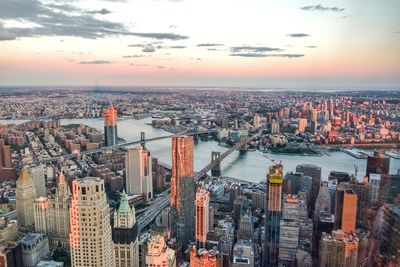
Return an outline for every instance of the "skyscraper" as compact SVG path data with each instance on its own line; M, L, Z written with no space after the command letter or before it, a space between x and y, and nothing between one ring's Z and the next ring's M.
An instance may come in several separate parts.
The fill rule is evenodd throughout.
M202 247L204 247L207 238L207 234L209 230L209 211L210 193L206 190L202 188L198 188L196 195L196 217L195 234L196 240L197 242L202 244Z
M104 121L104 129L105 145L107 146L111 146L116 145L118 141L117 128L117 109L115 109L111 106L110 108L104 109L103 113Z
M56 191L54 195L47 197L40 197L35 201L34 210L35 228L36 232L45 233L49 239L49 245L53 248L61 246L61 247L69 248L70 217L71 195L70 190L63 174L62 171L58 178L57 183Z
M108 267L113 266L114 258L112 247L112 235L110 221L110 209L108 205L104 185L104 181L99 178L93 177L86 177L88 178L74 180L72 185L73 193L70 212L71 224L70 240L71 252L71 259L72 267L95 266Z
M114 267L132 267L139 266L139 256L138 233L138 229L135 216L135 212L134 207L130 208L127 196L124 191L121 197L120 205L116 212L114 212L114 226L112 232L114 259Z
M251 210L250 208L246 210L248 211L243 212L242 216L240 217L239 224L238 235L238 239L249 240L253 240L253 223Z
M283 167L281 164L277 164L270 167L267 176L267 192L266 215L265 238L265 246L264 261L263 259L264 266L277 266L278 262L279 247L280 221L282 209L282 193L283 171Z
M153 197L152 165L151 152L141 146L139 147L131 148L127 151L125 160L126 172L126 190L128 194L144 195L147 201Z
M36 193L34 184L32 176L30 172L27 168L23 168L18 179L16 183L16 203L17 215L18 223L23 226L32 226L34 223L34 213L33 204L36 198Z
M190 241L194 239L194 235L195 199L194 189L193 150L193 138L186 136L174 136L172 139L172 163L171 186L170 203L172 215L172 234L182 246L185 251Z
M374 152L373 156L368 156L367 161L366 174L369 178L371 173L382 174L389 174L390 164L390 158L385 156L385 155L384 151L380 150L382 151L374 151Z
M346 233L340 230L336 230L338 231L334 231L330 234L324 232L322 235L320 244L319 255L320 260L319 265L321 267L340 267L344 266L349 267L356 267L357 265L358 250L359 240L356 236L352 234Z
M311 164L303 164L301 165L297 165L296 168L296 172L302 173L303 175L312 177L312 189L311 194L309 198L310 208L312 212L312 214L315 208L315 202L320 188L321 180L321 168L315 165Z
M170 206L176 208L179 212L181 208L180 203L179 185L182 177L193 177L194 171L193 141L193 137L187 136L174 136L172 139L172 166L171 183Z
M357 205L357 194L353 190L349 189L342 190L338 189L336 193L335 216L335 229L339 229L345 232L350 233L355 232L356 223Z

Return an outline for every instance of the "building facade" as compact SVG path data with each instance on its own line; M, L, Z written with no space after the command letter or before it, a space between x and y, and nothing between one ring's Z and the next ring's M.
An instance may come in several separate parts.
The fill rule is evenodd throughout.
M265 238L265 244L263 260L264 266L277 266L278 263L279 249L280 219L281 219L282 209L282 194L283 172L283 167L281 164L277 164L270 167L267 176L267 192L266 215Z
M104 185L104 181L99 178L93 177L86 177L88 178L74 180L72 186L72 200L70 212L71 230L70 234L71 260L72 267L94 266L105 267L113 266L114 262L112 246L112 235L110 221L110 209L108 205Z
M335 216L335 229L339 229L343 231L348 233L355 232L356 225L357 205L357 195L354 191L350 189L342 190L338 189L336 193Z
M196 241L204 246L206 242L207 238L207 234L209 231L209 217L210 211L209 207L210 197L210 193L206 190L202 188L198 188L196 195L196 214L195 235Z
M71 195L69 187L62 171L57 180L57 187L54 195L47 197L41 197L36 200L34 204L34 210L35 228L36 232L43 233L47 235L49 239L50 248L62 247L69 248L70 217Z
M147 247L147 251L145 257L145 266L148 267L162 266L163 267L176 267L176 261L175 254L174 250L170 249L166 244L163 236L158 234L153 234L150 238Z

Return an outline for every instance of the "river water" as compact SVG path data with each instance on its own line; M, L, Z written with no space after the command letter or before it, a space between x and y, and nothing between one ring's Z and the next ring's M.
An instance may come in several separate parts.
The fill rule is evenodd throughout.
M362 179L365 173L366 167L366 159L356 159L345 153L341 152L326 152L321 156L305 156L285 155L267 154L257 151L249 151L242 154L237 151L235 151L222 162L222 175L233 177L252 182L258 182L265 179L268 167L271 163L265 156L276 161L282 161L284 168L284 172L295 171L296 166L300 164L314 164L322 168L322 178L327 179L330 171L344 171L351 174L354 173L354 165L359 166L358 179ZM118 135L128 141L135 141L140 140L140 132L146 132L146 138L169 135L172 134L163 130L153 128L150 124L152 120L151 118L141 120L127 119L118 121ZM214 141L200 141L194 145L194 152L195 162L194 166L196 171L199 171L211 161L211 151L225 151L226 149ZM171 165L171 139L165 139L147 143L146 147L151 151L153 156L158 158L160 161ZM61 125L80 123L96 128L100 131L103 131L103 119L66 119L61 121ZM396 173L400 166L400 160L391 158L390 167L390 173ZM13 123L20 123L25 121L0 120L0 124Z

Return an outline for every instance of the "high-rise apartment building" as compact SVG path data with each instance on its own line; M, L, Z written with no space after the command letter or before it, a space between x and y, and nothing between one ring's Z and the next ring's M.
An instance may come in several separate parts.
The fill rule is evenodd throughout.
M207 234L209 231L209 217L210 211L209 207L210 197L210 193L206 190L202 188L198 188L196 195L196 214L195 235L196 241L204 246L206 242L207 238Z
M113 266L114 262L112 235L110 221L110 211L105 192L104 181L99 178L93 177L86 177L88 178L74 180L72 186L72 200L70 212L71 230L70 235L71 257L72 267L94 266L105 267Z
M51 248L62 247L69 248L70 217L71 195L69 187L62 171L57 180L57 187L54 195L47 197L39 197L34 203L34 209L35 231L37 232L46 234L49 239L49 244Z
M359 240L354 234L346 233L340 230L336 230L329 234L324 232L321 237L319 253L319 267L357 267L357 262L358 252Z
M17 218L19 225L27 227L34 225L34 213L33 204L36 198L36 194L34 182L32 176L28 168L23 168L18 179L16 183L16 202Z
M141 146L139 147L132 148L127 151L125 160L126 172L126 190L128 194L144 195L146 200L152 199L153 195L152 167L152 160L150 151Z
M381 174L389 174L390 166L390 158L385 156L385 152L381 150L379 151L374 151L374 152L373 156L368 156L367 159L366 176L370 177L371 172L372 173Z
M138 233L138 227L136 221L135 212L134 207L130 208L127 196L124 191L121 197L120 204L119 208L114 213L114 225L112 231L114 262L114 267L132 267L139 266L139 256Z
M103 113L104 121L104 131L105 145L108 146L112 146L117 144L118 143L117 124L117 109L115 109L111 106L110 108L104 109Z
M147 251L145 257L145 267L155 267L159 266L166 267L176 267L176 263L175 252L174 250L169 248L166 244L163 236L159 234L152 234L148 243L147 247Z
M266 215L265 238L265 247L263 259L264 266L277 266L278 262L279 248L279 234L280 222L282 210L282 193L283 171L283 167L281 164L277 164L270 167L267 176L267 192Z
M315 208L315 205L316 199L318 195L320 187L321 181L321 168L315 165L311 164L304 164L300 165L296 165L296 172L301 173L306 176L308 176L312 177L312 189L311 194L309 197L310 208L313 214L313 212Z
M193 137L187 136L174 136L172 139L172 164L171 183L170 206L174 208L179 212L181 210L180 203L179 185L182 177L193 177L194 173L194 165L193 142Z
M350 233L355 232L356 225L357 205L357 194L353 190L349 189L342 190L338 189L336 193L335 216L335 229L339 229L345 232Z

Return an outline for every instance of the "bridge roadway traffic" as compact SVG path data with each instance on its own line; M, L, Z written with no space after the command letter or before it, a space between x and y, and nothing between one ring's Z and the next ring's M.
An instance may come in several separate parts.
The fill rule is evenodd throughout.
M50 158L40 160L36 160L31 163L26 163L21 166L35 164L48 163L56 161L60 159L71 159L75 158L79 156L83 156L88 155L95 154L109 150L115 150L113 149L123 148L131 145L135 145L144 143L154 141L171 138L175 135L166 135L168 136L163 136L151 138L148 139L135 141L131 142L127 142L119 144L112 146L106 146L99 148L87 151L85 151L78 153L73 153L66 155L58 156ZM183 132L176 134L177 135L197 135L208 134L217 132L217 130L207 130L209 131L187 132Z
M161 194L157 196L157 197L151 204L151 206L147 207L146 211L139 216L138 216L137 220L139 233L149 224L154 220L163 209L169 206L169 202L170 190L167 190ZM223 153L219 159L214 161L208 165L195 175L194 179L197 182L202 178L214 167L218 164L235 150L240 148L259 137L262 133L258 133L250 137L243 138L243 140L236 144L231 148Z

